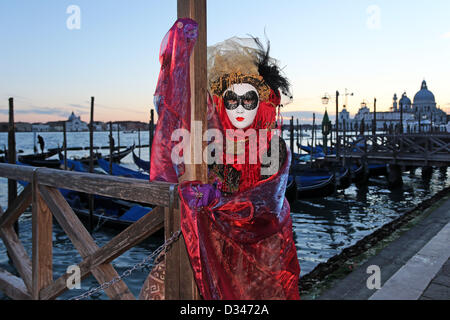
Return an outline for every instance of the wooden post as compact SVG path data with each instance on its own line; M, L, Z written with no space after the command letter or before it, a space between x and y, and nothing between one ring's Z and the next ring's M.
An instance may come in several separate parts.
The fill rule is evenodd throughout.
M117 149L119 153L120 151L121 146L120 143L120 123L117 123L117 135L118 141L118 145Z
M404 103L400 102L400 126L399 131L400 129L400 134L403 134L403 104Z
M37 178L37 173L35 170L33 174L32 189L33 187L32 196L32 293L32 297L35 301L40 299L40 290L51 284L53 280L52 267L53 262L52 255L52 215L47 205L40 195Z
M16 149L15 132L14 109L14 102L13 98L9 98L9 115L8 138L8 164L16 164ZM8 179L8 208L12 205L17 197L17 181L15 180ZM19 231L19 226L17 221L14 225L14 228L17 234Z
M312 141L311 141L310 158L310 166L312 167L313 162L314 150L314 135L315 129L314 131L315 123L315 113L313 113L313 123L311 135Z
M338 160L339 158L340 149L339 134L339 97L339 93L340 92L336 91L336 122L335 120L336 126L336 132L335 136L336 142L336 156Z
M94 110L94 97L91 97L90 121L89 127L90 135L90 151L89 172L93 174L94 161L93 156L94 158L93 147L93 132ZM92 194L89 194L89 227L91 234L93 231L93 220L94 202L94 198Z
M64 170L67 170L67 134L66 121L64 121L63 126L63 141L64 159Z
M203 160L203 151L206 144L203 140L203 133L207 128L207 40L206 35L207 33L206 0L177 0L178 18L191 18L199 24L198 37L190 62L191 104L191 138L190 142L191 154L191 164L186 164L186 173L181 180L187 179L200 181L207 184L207 165ZM166 266L167 270L165 279L166 299L198 300L200 297L195 281L185 245L184 238L181 237L180 241L174 244L169 255L166 258ZM170 237L172 232L179 228L180 223L179 219L179 210L168 210L166 216L166 220L165 236L167 240Z
M154 131L154 111L155 110L151 109L150 113L150 117L149 134L149 161L151 161L151 153L153 141Z
M138 138L139 154L139 158L141 158L141 143L140 132L140 128L138 128Z
M294 163L294 118L293 115L290 121L290 143L291 159L291 163Z
M344 168L345 168L346 162L347 147L346 126L346 122L344 118L343 121L343 153L344 155L342 163Z
M376 135L377 127L377 113L376 108L377 100L375 97L374 102L374 114L373 127L372 132L374 137Z
M110 122L109 129L110 127L109 140L109 150L110 154L109 163L109 174L112 174L112 170L113 156L114 149L113 136L112 126L112 122Z

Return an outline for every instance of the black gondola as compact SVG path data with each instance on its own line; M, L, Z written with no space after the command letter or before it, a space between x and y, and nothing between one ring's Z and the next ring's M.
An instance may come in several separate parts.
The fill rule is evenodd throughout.
M368 165L369 169L369 176L371 177L386 176L387 174L387 165L383 164L370 164Z
M293 176L289 176L286 188L285 195L287 199L289 202L293 202L296 201L297 197L297 185L294 177Z
M344 190L351 186L352 180L351 170L348 168L341 168L341 169L336 180L336 189L340 190Z
M144 172L149 172L150 170L150 161L146 161L139 158L133 151L133 158L134 162L138 168L139 167L142 170L146 171Z
M135 146L135 145L132 146L122 151L113 153L112 155L112 159L114 163L119 163L122 159L128 155L134 150ZM96 153L95 152L93 161L94 165L98 165L97 160L99 157L104 159L109 162L111 156L107 155L103 157L100 153ZM89 165L90 161L90 157L88 156L89 157L84 157L80 159L72 159L78 161L86 165Z
M30 154L26 155L22 155L18 157L19 162L25 163L26 164L33 165L33 162L38 161L42 161L47 159L59 153L61 149L59 148L54 148L56 149L51 149L47 152L43 153Z
M364 182L366 179L366 174L365 170L364 165L353 165L352 168L351 172L352 174L352 182L357 183Z
M302 179L302 176L296 176L295 179L297 186L297 199L313 198L324 197L329 196L335 193L336 189L336 180L335 175L330 175L327 179L321 180L307 181L306 179Z

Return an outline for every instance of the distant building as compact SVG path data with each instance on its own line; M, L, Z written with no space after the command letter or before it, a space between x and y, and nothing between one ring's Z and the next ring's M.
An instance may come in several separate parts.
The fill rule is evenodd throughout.
M386 128L395 127L399 125L402 117L403 119L403 127L405 131L418 132L420 127L422 131L428 131L432 128L437 128L444 129L447 125L447 114L437 106L434 94L428 90L426 81L424 79L420 91L415 95L413 103L408 97L406 91L399 101L396 93L394 94L392 107L390 112L377 112L376 117L376 124L377 130L385 130ZM364 102L354 118L350 120L348 112L345 107L339 114L340 128L342 128L342 120L346 119L349 124L348 128L358 127L364 121L366 127L372 127L374 118L374 112L373 114Z
M37 132L46 132L50 131L50 126L48 124L38 123L33 123L32 126L32 131Z
M73 111L66 122L66 130L69 131L89 131L89 129L88 124L80 119L80 116L76 116Z

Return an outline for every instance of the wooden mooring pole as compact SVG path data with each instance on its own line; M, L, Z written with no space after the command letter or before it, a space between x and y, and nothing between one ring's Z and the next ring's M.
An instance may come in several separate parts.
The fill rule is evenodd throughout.
M207 164L203 162L202 151L205 144L202 139L203 133L207 128L207 37L207 9L206 0L177 0L177 14L178 18L191 18L199 24L198 37L190 62L191 104L191 138L190 142L191 150L191 164L186 164L186 173L182 180L185 179L195 180L207 183ZM169 300L175 299L196 300L201 299L194 278L183 237L172 246L166 257L165 298ZM179 209L170 210L170 208L165 210L165 239L170 238L173 233L179 230L180 226L180 213Z
M149 161L151 161L151 153L153 141L154 131L154 111L152 108L150 111L150 116L149 133Z
M64 170L67 170L67 135L66 120L63 124L63 139L64 161Z
M91 97L90 121L89 127L90 135L90 153L89 168L89 172L93 174L94 168L94 160L93 143L94 145L93 138L93 132L94 110L94 97ZM94 232L93 231L93 224L94 224L93 220L94 202L94 198L92 194L89 194L89 225L90 233Z
M340 150L339 131L339 93L340 92L336 91L336 119L335 123L336 129L335 133L336 145L336 156L338 160L339 158Z
M110 122L109 125L109 151L110 155L109 162L109 174L113 175L112 174L112 168L113 158L114 146L113 133L112 126L112 122Z
M294 163L294 118L293 115L290 121L290 142L291 160L291 164Z
M16 164L16 146L15 133L14 110L14 100L11 96L9 99L9 115L8 138L8 164ZM17 197L17 180L8 179L8 207L11 207ZM19 231L19 226L17 221L14 225L14 228L17 234Z

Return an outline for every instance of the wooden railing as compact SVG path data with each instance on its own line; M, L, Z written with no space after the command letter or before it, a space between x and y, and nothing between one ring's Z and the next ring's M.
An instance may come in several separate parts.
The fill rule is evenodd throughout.
M42 168L27 167L0 163L0 177L30 182L4 213L0 207L0 236L20 277L15 276L0 268L0 290L13 299L31 299L40 300L55 299L68 289L66 283L69 275L65 274L53 281L52 256L52 217L54 217L82 257L82 261L78 265L82 278L92 274L100 284L110 281L119 275L110 262L164 227L166 240L179 229L179 202L176 185L162 182L151 182L133 179ZM152 211L120 233L100 249L58 189L60 188L119 199L154 205L156 206ZM166 255L166 299L194 299L198 294L182 236ZM31 204L32 208L32 257L30 258L13 227L21 215ZM107 288L105 292L109 298L130 300L136 298L130 291L126 284L121 280Z
M338 137L341 148L338 157L343 158L367 159L376 162L410 165L425 166L431 165L440 166L446 166L450 165L450 134L444 133L428 134L388 134L366 135L346 135ZM328 156L328 158L335 158L335 156Z

